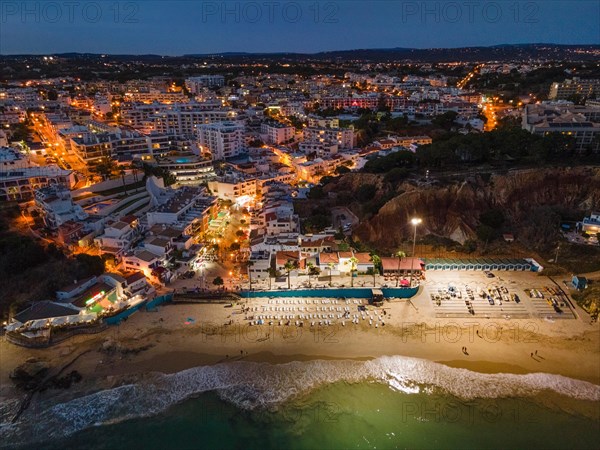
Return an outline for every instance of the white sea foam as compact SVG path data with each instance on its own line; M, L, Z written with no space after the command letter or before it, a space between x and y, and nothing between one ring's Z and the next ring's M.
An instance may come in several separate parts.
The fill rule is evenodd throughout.
M430 361L400 356L387 356L368 361L308 361L274 365L244 361L192 368L173 374L156 376L153 380L102 391L50 407L47 411L33 415L24 415L17 427L0 424L0 442L29 441L37 436L51 439L67 436L89 427L118 422L128 419L158 414L173 405L203 392L215 391L225 400L242 409L269 408L324 385L339 382L355 383L363 381L373 381L388 384L392 389L408 394L440 392L466 400L481 398L530 397L546 390L565 396L581 400L600 401L600 386L558 375L536 373L523 375L511 374L485 374L447 366Z

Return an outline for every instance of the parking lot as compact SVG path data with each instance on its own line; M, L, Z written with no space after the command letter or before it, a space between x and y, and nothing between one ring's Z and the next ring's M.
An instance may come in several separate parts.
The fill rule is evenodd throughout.
M495 271L493 277L487 277L483 271L427 271L427 280L423 284L424 288L419 298L428 303L427 307L435 317L442 318L474 317L483 318L507 318L522 319L529 318L572 319L576 317L561 289L548 278L532 272Z

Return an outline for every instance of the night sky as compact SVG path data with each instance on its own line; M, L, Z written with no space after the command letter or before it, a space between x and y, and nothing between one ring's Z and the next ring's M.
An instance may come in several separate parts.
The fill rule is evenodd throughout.
M439 1L284 1L150 1L133 2L129 1L42 1L34 2L1 0L0 5L0 54L28 53L39 54L69 52L115 53L180 55L194 53L239 52L313 52L362 48L414 47L418 48L476 46L523 43L600 44L600 0L481 1L477 0Z

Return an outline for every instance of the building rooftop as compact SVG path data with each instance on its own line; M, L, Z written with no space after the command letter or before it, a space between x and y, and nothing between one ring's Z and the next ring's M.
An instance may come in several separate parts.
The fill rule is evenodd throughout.
M158 256L151 252L147 250L141 250L143 251L135 252L134 256L139 259L149 263L159 258Z
M60 304L50 301L39 301L34 303L28 308L14 316L14 320L23 323L25 323L31 320L35 320L72 315L77 315L80 311L67 304Z
M423 259L417 258L406 257L400 259L396 257L382 257L381 260L384 271L405 271L413 269L414 270L421 270L424 263Z
M169 245L170 242L171 241L160 237L155 237L149 239L145 241L145 244L161 247L165 247Z
M337 253L320 253L319 256L319 260L320 264L327 264L332 263L336 264L339 263L339 258Z
M125 275L125 279L128 285L130 285L142 279L146 278L144 274L141 272L133 272Z
M82 280L77 281L77 282L65 287L58 290L57 292L62 292L69 293L73 292L92 280L93 280L97 277L93 276L91 277L85 278Z
M75 300L71 302L71 304L80 308L84 308L86 306L86 302L97 295L102 292L107 293L113 290L113 287L104 282L100 282L95 284L89 288L80 295Z

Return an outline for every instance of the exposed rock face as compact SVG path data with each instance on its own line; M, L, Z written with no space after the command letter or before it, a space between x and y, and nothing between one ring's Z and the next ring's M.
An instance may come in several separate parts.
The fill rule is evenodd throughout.
M325 192L331 192L338 193L346 191L354 192L355 191L362 186L368 184L375 185L379 190L384 186L383 177L380 175L368 173L361 173L357 172L348 174L342 177L337 181L335 183L329 184L325 187Z
M40 382L47 373L50 368L50 364L45 359L29 358L26 362L18 366L9 374L10 378L20 387L29 388Z
M396 188L401 193L390 200L370 219L361 221L361 225L355 230L356 237L384 249L394 248L403 239L412 238L413 229L409 222L411 217L420 217L424 220L418 233L431 233L461 242L474 236L474 230L479 224L478 219L481 213L492 208L502 208L510 225L516 227L532 209L541 206L559 206L563 209L585 211L600 208L600 168L580 167L576 168L528 170L517 171L504 175L492 176L488 183L480 179L439 187L420 188L406 183ZM383 185L381 176L370 174L348 174L328 189L337 192L345 190L353 191L363 184L375 184L381 189Z

